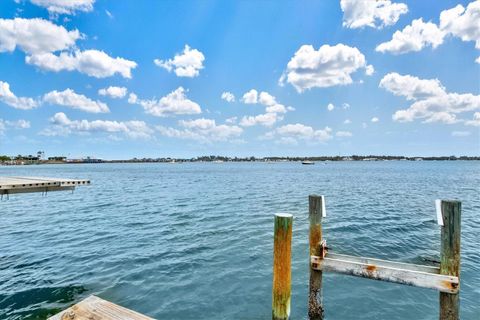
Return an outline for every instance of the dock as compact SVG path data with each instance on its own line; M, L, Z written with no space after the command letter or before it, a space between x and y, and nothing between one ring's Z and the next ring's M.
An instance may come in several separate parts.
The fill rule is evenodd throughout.
M102 299L96 296L92 295L82 301L63 311L47 319L50 320L121 320L152 320L154 319L123 307Z
M45 178L46 177L0 177L0 195L5 195L21 193L33 193L38 192L45 193L53 191L63 191L74 190L76 186L85 185L89 185L91 180L75 179Z

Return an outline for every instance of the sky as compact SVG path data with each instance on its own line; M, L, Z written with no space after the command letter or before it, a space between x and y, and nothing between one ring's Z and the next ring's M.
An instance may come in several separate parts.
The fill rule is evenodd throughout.
M480 1L373 1L368 0L314 1L215 1L0 0L0 155L34 154L41 149L47 156L92 157L107 159L127 159L135 157L193 157L203 155L248 156L297 156L371 154L418 156L463 155L480 156Z

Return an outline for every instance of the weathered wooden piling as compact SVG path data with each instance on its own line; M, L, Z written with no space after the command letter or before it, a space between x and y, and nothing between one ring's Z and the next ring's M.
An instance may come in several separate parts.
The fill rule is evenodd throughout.
M273 268L272 308L272 320L288 320L290 313L291 287L291 250L292 230L293 216L290 214L281 213L283 214L275 214L274 223L274 245Z
M324 197L316 195L309 195L309 219L310 223L309 234L309 248L310 256L322 256L322 219L324 203L323 205ZM323 319L322 290L322 271L316 270L310 268L309 292L308 311L309 320L319 320Z
M441 239L440 274L460 277L460 259L461 203L458 201L441 201L441 210L443 221L443 225L441 228ZM455 320L459 319L459 293L455 293L455 294L440 292L440 320Z

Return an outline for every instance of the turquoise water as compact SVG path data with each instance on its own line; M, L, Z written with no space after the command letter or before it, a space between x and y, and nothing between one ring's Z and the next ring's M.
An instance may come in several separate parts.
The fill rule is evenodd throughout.
M38 194L14 195L0 203L0 319L40 319L89 295L94 294L159 319L271 319L273 216L274 212L288 212L294 215L292 267L292 319L305 319L307 314L308 268L308 194L325 194L328 214L324 224L324 235L332 251L423 264L425 259L438 259L440 230L436 222L434 199L454 199L462 200L462 250L461 319L480 319L480 162L414 162L394 161L390 162L343 162L303 166L298 163L237 163L50 165L17 167L0 167L0 175L20 175L83 178L92 179L92 186L79 188L74 192L49 193L45 198ZM327 273L324 277L324 301L327 319L438 319L438 295L435 291Z

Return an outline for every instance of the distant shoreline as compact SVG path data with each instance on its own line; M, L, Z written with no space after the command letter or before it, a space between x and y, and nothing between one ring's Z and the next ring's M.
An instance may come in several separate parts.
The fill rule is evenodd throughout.
M39 159L36 157L18 157L11 159L4 159L0 164L4 166L21 165L65 164L108 163L175 163L211 162L212 163L235 162L260 162L264 163L283 162L340 162L363 161L480 161L480 156L468 157L470 156L462 156L458 157L454 156L424 157L383 156L359 156L356 155L352 156L329 156L307 157L265 157L261 158L251 157L247 157L241 158L237 157L207 156L191 158L137 158L122 160L107 160L91 158L77 159L68 159L65 157L55 157L48 160Z

